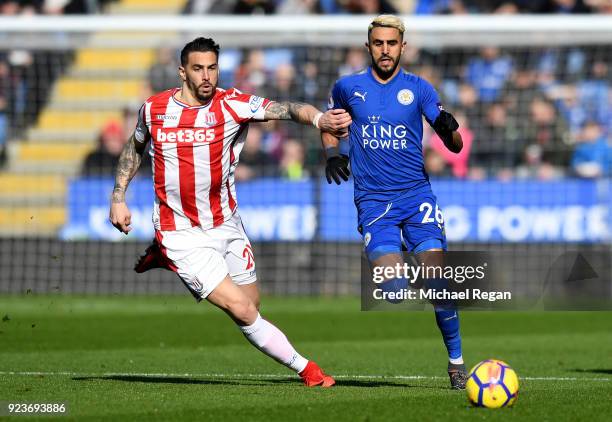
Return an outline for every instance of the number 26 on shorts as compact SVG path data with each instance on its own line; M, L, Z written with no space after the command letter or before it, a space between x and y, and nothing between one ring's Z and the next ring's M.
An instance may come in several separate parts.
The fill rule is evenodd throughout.
M445 222L441 210L436 203L435 206L428 202L423 202L419 207L419 212L425 212L421 223L425 224L432 223L437 223L441 225ZM432 216L435 207L435 214L434 212L435 220Z

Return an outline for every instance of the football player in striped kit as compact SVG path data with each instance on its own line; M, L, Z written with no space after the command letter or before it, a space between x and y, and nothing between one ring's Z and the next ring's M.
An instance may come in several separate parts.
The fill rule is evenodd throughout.
M175 272L198 301L205 299L223 310L233 319L245 336L256 348L299 374L306 386L330 387L335 379L324 373L316 363L303 357L296 351L282 331L259 315L259 297L253 253L237 210L234 174L245 139L249 122L267 120L290 120L303 124L311 124L320 130L339 135L351 124L351 117L344 110L331 110L323 113L308 104L293 102L276 102L232 89L218 89L219 67L218 63L219 47L211 38L197 38L183 47L179 70L182 86L153 95L145 101L141 108L136 128L120 156L111 200L110 221L117 229L126 234L130 231L131 215L125 200L127 186L139 167L146 144L151 142L155 199L153 217L155 240L135 266L135 270L140 273L152 268L165 268Z

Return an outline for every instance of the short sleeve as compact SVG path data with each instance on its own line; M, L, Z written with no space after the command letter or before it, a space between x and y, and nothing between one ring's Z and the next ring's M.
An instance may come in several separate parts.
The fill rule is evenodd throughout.
M140 143L145 143L149 141L151 137L146 123L147 119L146 115L147 111L150 111L150 104L147 108L147 103L144 103L141 107L138 113L138 118L135 129L134 134L135 139Z
M336 82L332 88L328 102L327 107L328 110L335 109L347 109L346 104L345 98L342 87L340 81L336 81Z
M265 112L268 106L272 103L269 99L253 95L243 93L235 89L225 98L225 103L232 113L235 120L239 123L244 123L253 120L264 120Z
M440 101L438 94L433 86L428 82L420 78L420 101L421 111L430 125L435 121L440 113L444 109Z

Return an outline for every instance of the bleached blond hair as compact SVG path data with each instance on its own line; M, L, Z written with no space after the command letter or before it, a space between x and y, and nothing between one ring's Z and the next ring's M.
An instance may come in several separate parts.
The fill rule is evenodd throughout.
M403 35L405 31L405 26L402 20L398 17L394 15L384 14L376 17L370 24L368 28L368 40L372 30L377 27L388 27L397 29L400 33L403 40Z

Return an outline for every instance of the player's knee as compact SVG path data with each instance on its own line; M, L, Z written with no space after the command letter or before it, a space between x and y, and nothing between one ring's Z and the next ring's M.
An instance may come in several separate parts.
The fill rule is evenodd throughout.
M258 308L255 303L246 297L241 297L243 298L238 298L227 303L226 308L227 311L236 322L241 325L248 325L252 324L255 320L257 316L258 312Z

